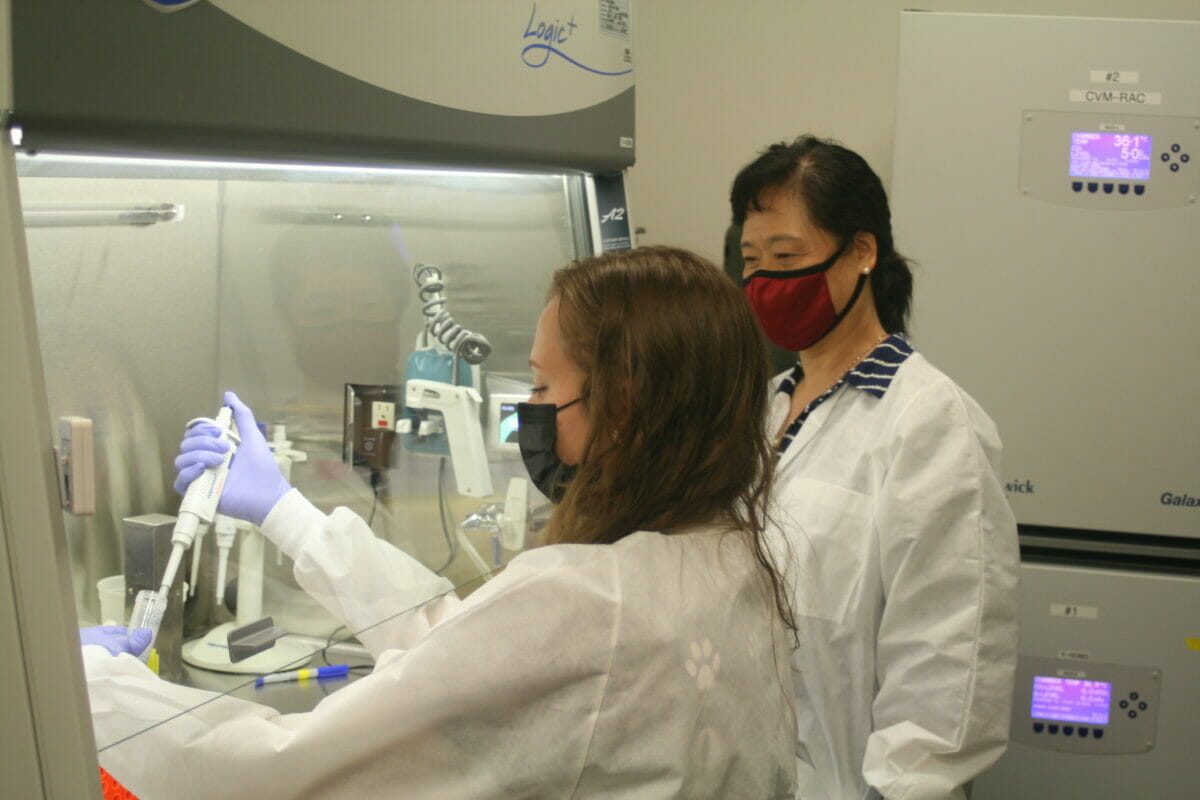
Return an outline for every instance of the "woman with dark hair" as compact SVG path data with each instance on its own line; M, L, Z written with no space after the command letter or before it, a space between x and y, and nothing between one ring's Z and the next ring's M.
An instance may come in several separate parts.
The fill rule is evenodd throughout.
M1015 524L999 478L1001 445L993 422L967 394L914 349L905 334L913 284L908 263L894 248L887 197L879 178L859 155L831 141L808 136L770 146L738 173L731 190L732 222L741 228L744 291L769 339L798 356L795 365L775 378L769 423L777 458L775 491L780 525L771 532L791 550L787 575L800 645L793 657L798 720L800 796L836 799L963 797L962 786L993 764L1006 747L1016 653L1018 553Z
M532 347L533 397L520 407L520 448L535 482L558 502L540 546L514 558L501 573L461 601L447 581L373 535L362 519L342 507L327 516L283 480L247 406L227 394L241 438L218 511L253 522L294 561L297 582L351 628L375 657L374 672L330 695L307 714L279 714L260 705L159 682L135 657L84 647L98 743L141 731L127 742L101 751L103 767L144 800L160 797L649 798L792 798L795 787L795 719L788 659L793 642L786 593L762 537L772 460L764 438L768 372L760 333L744 300L717 267L683 250L647 248L573 262L557 272ZM176 489L181 492L227 450L211 425L190 427L182 443ZM144 731L174 709L185 714ZM436 598L406 614L415 601Z

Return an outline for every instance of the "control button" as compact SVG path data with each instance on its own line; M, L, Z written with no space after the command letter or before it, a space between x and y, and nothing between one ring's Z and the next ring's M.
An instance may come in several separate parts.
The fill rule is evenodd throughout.
M1165 152L1160 155L1160 160L1164 162L1166 162L1170 160L1170 155Z
M1128 717L1131 719L1135 719L1138 715L1138 711L1132 709L1128 711Z
M1094 738L1098 739L1103 738L1104 734L1104 729L1099 728L1093 729L1092 734Z
M1179 160L1184 163L1188 163L1190 160L1190 155L1186 153L1179 155Z
M1181 166L1177 163L1173 163L1169 165L1169 169L1173 172L1178 172Z
M1129 707L1129 701L1123 699L1119 703L1120 708L1125 709Z
M1048 724L1048 732L1051 734L1058 734L1059 730L1059 725L1055 724ZM1136 713L1135 711L1130 713Z
M1114 184L1110 183L1104 183L1103 186L1103 191L1107 194L1111 194L1114 190Z
M1078 735L1082 738L1086 738L1089 732L1089 728L1082 726L1078 728Z
M1132 691L1129 695L1129 699L1134 701L1138 700L1140 696L1137 691Z
M1042 733L1045 728L1045 724L1041 722L1033 722L1033 729L1035 733Z
M1071 185L1073 191L1078 192L1082 191L1083 187L1083 182L1079 181L1074 181Z
M1064 725L1063 728L1063 732L1065 736L1070 736L1074 735L1074 726L1070 725Z
M1087 184L1087 188L1090 193L1094 193L1098 191L1099 187L1099 184L1095 182L1090 182Z
M1181 146L1177 143L1173 144L1172 144L1170 148L1172 152L1178 153L1181 149Z
M1145 193L1145 185L1134 185L1134 191L1136 195L1140 196Z
M1121 195L1124 195L1128 194L1130 188L1128 184L1120 184L1118 188Z
M1142 711L1146 711L1148 709L1148 705L1147 703L1143 701L1138 704L1138 709Z

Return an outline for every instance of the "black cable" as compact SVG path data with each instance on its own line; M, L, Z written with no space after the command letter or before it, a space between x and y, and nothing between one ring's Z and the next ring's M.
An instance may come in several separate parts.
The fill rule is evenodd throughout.
M444 537L447 543L449 554L447 561L434 572L440 576L447 569L457 556L457 544L455 540L450 534L447 520L448 514L445 498L445 475L446 457L441 457L438 472L438 508Z
M338 632L343 630L347 627L344 624L334 629L327 638L326 643L320 652L323 660L326 666L334 666L328 659L327 651L333 644Z
M379 495L379 488L381 481L381 476L379 470L372 468L370 482L372 488L373 500L371 509L367 524L370 528L378 505Z
M442 457L439 464L438 477L438 509L444 538L448 547L449 555L447 560L435 573L440 575L447 569L457 556L457 540L450 535L448 522L449 510L447 506L445 487L445 476L446 458ZM459 385L459 353L456 349L451 360L451 384L455 386ZM448 437L448 433L444 434Z

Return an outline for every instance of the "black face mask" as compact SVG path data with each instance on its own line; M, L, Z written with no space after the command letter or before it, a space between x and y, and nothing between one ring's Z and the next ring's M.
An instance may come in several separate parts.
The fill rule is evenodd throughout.
M557 413L579 402L579 398L561 406L550 403L519 403L517 408L518 418L518 442L523 461L533 483L552 503L558 503L564 495L566 487L577 471L577 466L565 464L554 452L557 431L556 424Z

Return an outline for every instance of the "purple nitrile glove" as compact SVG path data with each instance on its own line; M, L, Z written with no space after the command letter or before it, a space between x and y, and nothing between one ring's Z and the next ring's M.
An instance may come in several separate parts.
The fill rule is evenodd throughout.
M150 643L154 632L148 628L141 628L131 632L124 626L110 625L80 628L81 645L98 645L105 648L111 655L115 656L126 653L136 656L140 655Z
M274 506L291 488L283 476L276 461L255 421L253 413L233 392L225 392L225 403L232 408L234 421L241 440L233 457L217 509L219 513L260 525ZM175 463L178 474L174 484L175 491L183 496L192 482L207 468L220 463L230 444L219 438L220 433L216 426L197 423L186 430Z

